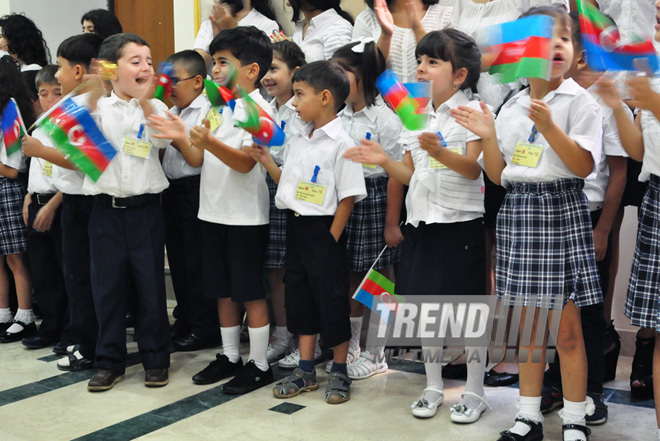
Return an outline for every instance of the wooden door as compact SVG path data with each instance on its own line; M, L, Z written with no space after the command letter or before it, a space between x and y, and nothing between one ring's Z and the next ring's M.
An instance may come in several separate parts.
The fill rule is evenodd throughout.
M150 44L155 70L159 61L163 61L174 52L174 25L173 0L114 0L114 12L121 22L124 32L130 32L141 36Z

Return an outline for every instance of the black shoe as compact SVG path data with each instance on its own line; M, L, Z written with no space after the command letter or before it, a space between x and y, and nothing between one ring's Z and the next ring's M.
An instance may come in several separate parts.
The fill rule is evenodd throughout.
M467 376L467 366L464 362L459 364L448 364L442 367L442 378L449 379L465 379Z
M604 382L611 381L616 378L617 365L621 347L621 340L620 336L615 329L612 322L608 327L604 339L604 348L605 374Z
M484 380L484 384L495 387L512 385L519 381L519 374L514 374L505 372L499 373L494 370L495 369L490 369L487 373Z
M80 345L74 345L71 352L67 352L67 356L59 360L57 364L57 369L64 371L76 371L89 369L93 368L93 360L84 357L80 352Z
M24 330L14 333L10 333L6 331L0 336L0 343L10 343L19 341L37 334L37 328L35 323L26 324L20 321L15 320L11 323L16 323L22 326Z
M88 390L92 392L103 391L111 389L115 384L123 379L123 374L118 373L110 370L101 368L97 370L93 377L92 377L88 383Z
M40 349L52 346L57 342L54 340L48 339L37 335L37 336L28 337L23 339L22 342L23 345L30 349Z
M221 342L220 336L215 334L204 334L197 331L192 331L172 341L173 347L178 351L195 351L203 349L211 348L220 346Z
M1 322L0 325L0 335L4 334L5 331L11 326L12 322L13 321L8 321L10 322Z
M585 434L587 441L590 434L591 434L591 430L585 426L580 425L576 424L565 424L563 425L562 426L562 435L567 430L577 430L582 432Z
M545 415L563 407L564 403L563 398L563 393L556 388L548 386L544 386L542 389L542 398L540 410L543 415Z
M227 394L243 394L248 393L273 382L274 378L271 366L269 366L267 371L263 371L257 367L254 361L252 359L238 371L233 379L226 383L223 387L223 392Z
M144 384L148 387L162 387L168 384L169 380L168 373L168 368L163 368L159 369L150 369L146 370L145 375L145 379Z
M608 408L604 401L603 394L593 393L587 393L588 396L591 397L594 402L595 408L595 412L591 415L586 415L586 424L590 426L600 425L606 423L608 418Z
M215 359L207 367L192 377L193 383L202 385L215 383L227 377L234 375L243 365L242 359L240 359L235 363L230 362L228 358L224 355L217 354Z
M60 341L54 346L52 350L54 354L66 356L68 353L67 348L70 346L75 345L71 342L63 341Z
M639 335L636 339L636 348L632 364L632 370L630 376L630 380L631 394L633 398L644 400L652 399L654 395L653 384L653 373L652 368L655 337L645 338L640 338ZM642 384L638 386L633 386L634 381L638 381Z
M172 340L174 340L179 338L185 335L189 332L189 326L185 324L180 320L176 320L170 327L170 335Z
M514 420L517 422L521 422L529 426L531 430L527 434L523 436L513 433L508 430L500 432L500 436L497 441L539 441L543 440L543 430L542 423L539 422L537 423L527 419L518 417Z

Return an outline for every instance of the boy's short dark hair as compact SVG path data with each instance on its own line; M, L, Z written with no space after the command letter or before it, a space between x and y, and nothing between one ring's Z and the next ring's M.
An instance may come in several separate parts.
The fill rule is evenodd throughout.
M39 89L40 85L45 84L59 84L59 83L55 76L58 70L58 65L49 64L42 68L37 74L35 78L35 84L37 89Z
M272 62L273 51L271 42L264 32L253 26L240 26L235 28L225 29L219 32L209 45L209 54L213 56L216 52L224 50L229 50L234 57L239 60L242 65L245 66L256 62L259 67L259 75L254 84L259 84L259 82L267 72Z
M198 75L205 79L207 72L206 65L202 56L197 52L193 50L184 50L173 54L168 57L167 61L174 64L179 64L187 71L189 75L194 76Z
M92 59L98 57L101 46L103 42L103 38L99 35L94 33L85 33L76 35L68 38L63 41L58 48L57 52L57 56L66 60L72 66L79 64L84 66L88 71Z
M146 40L136 34L130 33L119 33L121 34L116 34L109 37L104 40L100 48L98 56L101 59L107 60L113 63L117 63L119 58L121 58L123 52L123 48L130 43L134 43L140 46L145 46L150 47Z
M295 72L291 82L305 82L314 89L317 93L327 89L334 98L336 111L342 108L350 92L350 83L347 75L343 69L337 64L329 61L316 61L305 65Z

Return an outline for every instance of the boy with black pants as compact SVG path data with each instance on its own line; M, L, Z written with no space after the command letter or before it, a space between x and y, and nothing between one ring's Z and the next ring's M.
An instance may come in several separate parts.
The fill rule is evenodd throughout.
M303 121L308 123L287 145L282 169L278 168L266 148L253 146L253 157L259 157L278 186L275 201L278 208L288 209L285 272L284 276L287 323L288 331L300 337L300 363L292 375L278 382L272 392L276 398L287 398L318 389L314 364L314 347L318 333L326 345L333 348L334 358L325 393L325 400L332 405L350 400L350 380L347 374L346 361L351 334L349 301L346 295L349 285L345 239L342 234L355 202L364 199L367 194L361 165L344 158L344 151L355 143L344 130L337 113L349 94L350 86L346 74L338 65L323 60L302 66L293 76L294 97L293 104Z

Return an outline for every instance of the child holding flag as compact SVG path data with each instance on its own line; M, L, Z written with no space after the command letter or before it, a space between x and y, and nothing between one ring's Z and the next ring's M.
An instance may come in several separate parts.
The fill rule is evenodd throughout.
M482 137L484 149L483 162L486 171L494 183L506 186L507 192L497 220L496 294L503 305L525 306L521 324L526 314L535 314L537 308L562 309L556 347L562 362L561 370L564 395L562 418L563 441L587 441L590 431L586 426L587 403L586 396L587 363L580 321L580 308L602 302L594 249L588 202L582 190L585 178L594 178L600 156L602 132L600 107L594 99L571 79L563 80L574 56L570 18L565 10L559 7L540 7L531 9L522 16L551 16L554 20L549 81L542 78L529 78L530 88L519 93L504 105L495 123L490 111L482 104L482 111L466 107L452 108L452 114L461 125ZM545 364L545 350L539 363L521 359L519 364L520 386L519 410L513 427L501 433L500 441L540 440L543 436L541 405L541 394ZM532 331L531 342L537 338Z
M34 121L31 93L27 88L13 58L5 56L0 59L0 107L2 114L3 126L11 129L7 131L3 130L0 146L0 209L2 213L0 217L0 343L15 342L34 335L37 331L34 314L32 310L32 290L26 253L27 249L26 228L22 215L22 206L26 191L24 180L19 174L26 171L23 156L21 152L20 130L25 131L25 124L31 125ZM8 276L5 271L5 260L12 272L15 280L18 300L18 309L13 319L10 311L8 294L9 288ZM21 124L21 129L17 131L17 124ZM19 113L24 118L22 124Z
M481 55L474 40L461 32L453 29L430 32L420 41L415 51L418 59L417 81L432 81L431 100L428 105L429 120L427 128L421 131L404 130L398 142L406 149L402 163L390 158L376 142L363 140L362 145L348 151L346 156L357 162L380 165L395 179L410 187L406 198L407 222L410 226L404 240L396 276L395 293L402 295L483 295L485 288L485 260L483 218L484 211L481 169L477 161L481 148L481 139L459 125L450 116L450 109L457 106L479 107L479 103L470 99L470 92L475 92L480 72ZM479 353L467 365L468 376L465 391L460 402L451 408L451 420L458 423L476 422L487 407L484 397L483 381L487 347L473 349L472 353ZM412 415L421 418L432 418L445 398L440 362L425 362L427 386L418 400L412 404ZM432 351L441 360L443 347L441 340L433 347L422 342L423 350Z

